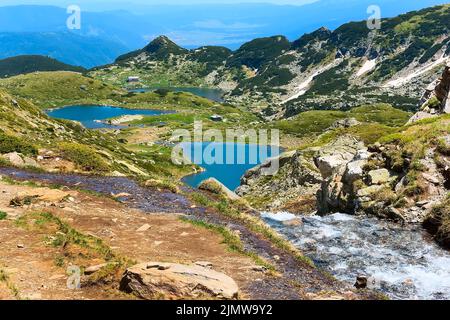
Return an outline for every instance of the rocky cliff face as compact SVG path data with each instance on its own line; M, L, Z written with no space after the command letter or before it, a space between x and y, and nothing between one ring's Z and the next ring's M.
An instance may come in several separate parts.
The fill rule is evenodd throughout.
M448 172L439 169L434 160L435 150L426 148L423 159L414 160L414 156L400 149L394 144L376 144L366 149L359 149L352 159L335 167L332 174L326 177L318 194L318 203L319 213L324 214L336 212L344 212L352 214L367 214L402 222L422 222L434 206L438 204L445 199L448 193Z
M423 119L437 116L441 114L450 114L450 61L448 61L442 74L440 78L432 82L427 88L421 100L420 105L420 111L418 112L411 118L410 123L412 123Z

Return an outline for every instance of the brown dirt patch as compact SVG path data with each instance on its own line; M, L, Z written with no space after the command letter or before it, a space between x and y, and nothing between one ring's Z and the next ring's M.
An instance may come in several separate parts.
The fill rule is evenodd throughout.
M10 200L20 192L34 192L35 188L27 186L11 185L0 182L0 210L8 213L8 219L0 222L0 266L3 266L10 278L19 291L21 298L38 299L115 299L132 298L128 296L122 296L109 285L106 290L100 286L89 286L76 291L67 289L66 266L58 266L57 260L61 253L61 249L50 246L45 243L46 234L34 229L30 230L17 226L16 219L32 212L48 212L59 218L80 232L100 238L116 253L138 262L154 261L180 263L193 263L197 261L208 261L212 263L215 270L223 272L233 278L241 288L247 287L249 283L262 280L270 276L250 270L256 264L249 258L229 251L221 236L211 231L182 222L177 215L157 214L145 214L138 210L131 209L111 199L94 196L75 191L70 191L70 199L56 202L40 202L22 207L13 208L9 206ZM96 257L82 259L85 268L103 262ZM13 298L7 291L1 290L0 299L9 299ZM248 293L243 292L243 297L250 297ZM148 230L139 232L140 228Z

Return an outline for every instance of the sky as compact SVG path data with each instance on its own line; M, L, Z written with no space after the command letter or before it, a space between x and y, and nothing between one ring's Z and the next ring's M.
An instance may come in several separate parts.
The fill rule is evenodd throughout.
M45 4L66 6L68 3L72 4L85 3L91 5L99 5L101 4L106 6L116 4L128 3L127 5L133 4L146 5L157 5L161 4L170 5L185 4L183 5L196 4L213 4L224 3L228 4L245 3L269 3L281 5L303 5L309 3L315 2L320 0L132 0L128 1L120 0L52 0L2 0L0 5L40 4L41 5Z

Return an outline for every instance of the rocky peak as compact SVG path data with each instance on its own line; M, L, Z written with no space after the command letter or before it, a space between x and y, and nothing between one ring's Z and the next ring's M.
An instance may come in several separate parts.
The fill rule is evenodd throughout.
M156 38L146 46L143 50L144 51L151 54L166 56L170 54L174 54L174 55L186 53L189 51L183 48L182 48L175 43L166 36L160 36Z
M325 27L322 27L311 33L307 34L306 34L301 37L297 40L293 42L292 47L295 49L300 48L308 44L312 41L322 41L326 40L330 37L332 33L329 29Z

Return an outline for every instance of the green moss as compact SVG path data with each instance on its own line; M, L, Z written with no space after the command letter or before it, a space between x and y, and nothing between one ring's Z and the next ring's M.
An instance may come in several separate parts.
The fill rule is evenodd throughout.
M7 213L6 213L2 211L0 211L0 220L5 220L7 217Z
M425 104L424 108L427 107L432 108L436 108L440 107L441 102L437 99L438 98L434 96Z
M446 143L447 142L443 139L439 139L437 143L436 151L440 153L441 155L446 156L450 156L450 145Z
M153 179L145 181L145 186L148 187L165 190L168 190L173 193L178 193L179 191L178 187L173 181L163 180L158 180Z
M205 190L213 193L218 195L222 194L222 189L220 185L219 185L214 181L205 180L200 184L198 188L201 190Z

